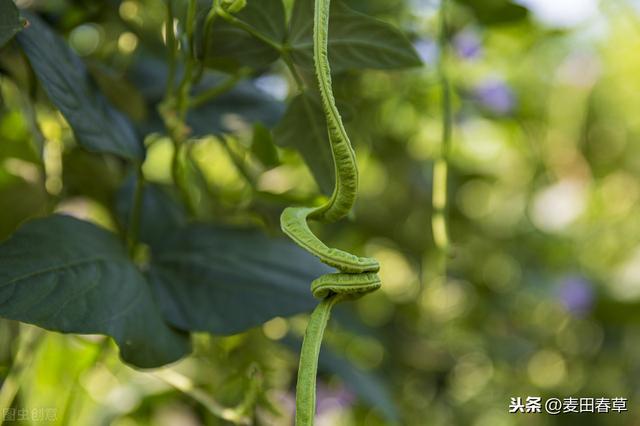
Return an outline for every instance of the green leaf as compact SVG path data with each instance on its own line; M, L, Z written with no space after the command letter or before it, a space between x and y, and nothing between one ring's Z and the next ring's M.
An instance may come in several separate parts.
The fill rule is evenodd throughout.
M210 101L188 112L187 123L192 131L192 136L198 137L225 132L235 131L229 124L228 117L240 117L245 123L250 124L257 121L264 123L268 126L273 126L280 118L284 110L284 104L261 90L251 81L242 81L233 88ZM147 103L149 114L146 121L139 123L141 133L164 132L164 126L157 112L158 103L162 101L168 77L166 61L162 61L154 57L145 55L137 58L129 70L127 77L132 84L142 93ZM217 72L206 72L201 82L193 88L192 95L195 96L220 85L226 78L224 74Z
M184 226L187 221L187 215L182 205L168 192L160 186L152 183L145 183L143 190L141 211L143 220L141 220L138 239L151 246L158 246L162 245L167 235ZM116 209L117 218L123 229L128 229L136 184L136 174L132 173L126 180L124 184L117 194Z
M285 240L269 238L257 230L192 225L177 232L152 254L152 260L149 276L166 319L181 330L204 331L225 335L235 334L260 324L276 316L287 316L311 310L316 303L309 290L311 281L321 275L332 270L293 244Z
M423 65L420 58L409 40L396 28L384 22L353 10L341 1L332 2L329 29L328 51L332 72L339 72L348 69L398 69ZM299 0L295 2L291 18L288 44L294 62L301 67L313 68L313 1L305 0Z
M307 93L302 93L293 99L283 117L274 130L274 141L280 146L295 149L299 151L313 175L321 191L327 195L332 194L334 183L334 167L326 127L326 121L320 103L314 97Z
M29 182L22 178L11 175L0 169L0 240L4 239L16 230L22 222L29 218L45 215L47 213L49 201L48 196L43 184L39 183Z
M0 47L4 46L12 37L22 29L22 26L18 10L12 0L0 0Z
M11 238L0 245L0 317L31 323L50 330L68 333L91 334L104 334L112 336L118 344L124 361L143 368L158 367L177 360L190 351L188 336L172 329L164 322L156 305L144 277L129 259L120 241L112 234L92 224L65 216L56 215L29 222L19 229Z
M238 84L231 90L217 97L211 101L197 108L190 111L187 117L187 122L191 128L194 136L200 136L232 131L235 129L229 123L228 117L239 117L248 125L258 121L270 125L276 124L285 109L283 103L275 99L261 90L251 81L245 81ZM215 86L216 79L212 76L208 76L203 83L194 89L194 93L201 93L207 87Z
M527 18L528 14L528 8L514 3L509 0L486 0L482 2L478 2L474 0L456 0L460 3L470 8L480 23L487 25L493 25L509 23Z
M280 162L277 150L274 144L271 133L265 126L260 123L256 123L254 126L251 150L258 160L266 167L271 168L278 166Z
M142 144L132 125L123 114L113 108L98 90L91 79L83 62L71 50L61 38L57 35L42 21L35 15L24 12L30 24L26 29L18 34L17 40L30 62L33 69L43 86L45 91L56 107L60 109L74 131L78 143L90 151L114 154L130 160L141 160L144 155Z
M254 32L269 40L270 44L244 30L218 17L214 23L207 43L201 42L202 46L208 46L207 51L203 53L206 65L213 68L225 70L233 70L243 66L258 68L265 67L279 58L280 54L271 44L281 45L285 38L286 32L285 12L282 0L249 0L246 6L232 16L247 26Z

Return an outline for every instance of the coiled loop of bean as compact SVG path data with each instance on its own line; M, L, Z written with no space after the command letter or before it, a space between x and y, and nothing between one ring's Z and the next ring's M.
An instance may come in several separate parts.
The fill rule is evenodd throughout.
M374 258L360 257L335 248L329 248L310 231L307 220L311 219L323 222L334 222L346 216L351 210L356 198L358 186L358 173L355 155L333 95L330 67L328 57L328 41L330 0L315 0L314 19L314 64L324 111L326 118L335 171L336 181L332 196L324 205L315 208L303 207L289 207L284 210L281 217L281 228L292 240L326 264L339 270L341 272L324 275L313 281L311 288L313 295L321 301L312 314L306 331L301 352L296 393L296 426L313 426L316 403L316 394L315 390L319 352L324 332L333 306L342 300L352 300L377 289L382 285L378 276L379 264Z

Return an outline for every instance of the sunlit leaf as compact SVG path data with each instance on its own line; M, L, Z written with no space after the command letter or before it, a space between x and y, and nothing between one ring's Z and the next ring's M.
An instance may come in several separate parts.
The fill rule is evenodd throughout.
M112 336L120 347L122 360L144 368L157 367L177 360L189 352L189 337L172 329L163 321L144 277L129 259L121 242L112 234L92 224L69 217L57 215L29 222L19 229L11 238L0 245L0 316L6 318L33 324L54 331L83 334L104 334Z

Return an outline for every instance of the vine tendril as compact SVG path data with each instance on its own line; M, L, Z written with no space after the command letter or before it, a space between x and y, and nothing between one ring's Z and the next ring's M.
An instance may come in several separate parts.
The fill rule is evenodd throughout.
M326 203L318 207L287 207L281 215L281 228L292 240L326 264L339 270L339 272L324 275L313 281L311 288L312 294L321 301L311 314L302 346L296 391L296 426L313 426L316 404L316 379L319 353L325 329L329 320L332 307L342 301L355 299L378 289L382 285L378 276L379 264L374 258L360 257L335 248L330 248L312 233L307 223L309 219L330 223L345 217L350 211L355 203L358 187L358 172L355 154L334 99L328 53L328 43L330 0L315 0L314 15L314 58L315 72L320 92L323 109L326 119L336 178L334 189L331 197Z

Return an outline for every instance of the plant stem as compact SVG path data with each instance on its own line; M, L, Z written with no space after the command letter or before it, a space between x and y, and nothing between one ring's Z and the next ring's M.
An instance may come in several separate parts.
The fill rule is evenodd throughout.
M433 209L432 218L432 228L435 244L441 253L442 259L442 268L443 276L446 275L446 261L450 247L450 239L448 233L448 220L447 216L448 200L448 173L453 125L451 99L451 88L447 73L447 60L448 42L446 12L447 0L441 0L440 13L440 33L439 38L440 54L438 66L438 71L442 92L442 143L440 153L434 164L432 198Z
M224 93L230 90L244 77L249 74L248 69L242 69L237 73L230 76L219 85L208 89L197 95L189 100L188 105L189 108L197 108L209 102Z
M17 353L10 371L4 381L0 390L0 413L6 413L11 406L21 386L29 366L33 360L37 348L40 342L42 332L37 329L27 329L23 328L20 338L20 346ZM0 425L2 424L3 418L0 416Z
M251 419L240 412L239 410L225 407L205 392L195 387L194 383L188 378L172 370L164 369L150 374L175 388L204 406L207 410L217 417L237 425L251 425Z
M176 73L177 61L177 46L174 28L174 23L175 17L173 9L173 2L170 0L167 3L167 17L165 25L165 35L168 54L168 67L169 67L166 91L167 94L173 94Z
M210 47L210 41L212 28L217 16L217 0L213 0L211 7L209 11L205 20L202 50L202 62L201 62L193 82L199 82L204 72L206 58L208 54Z

